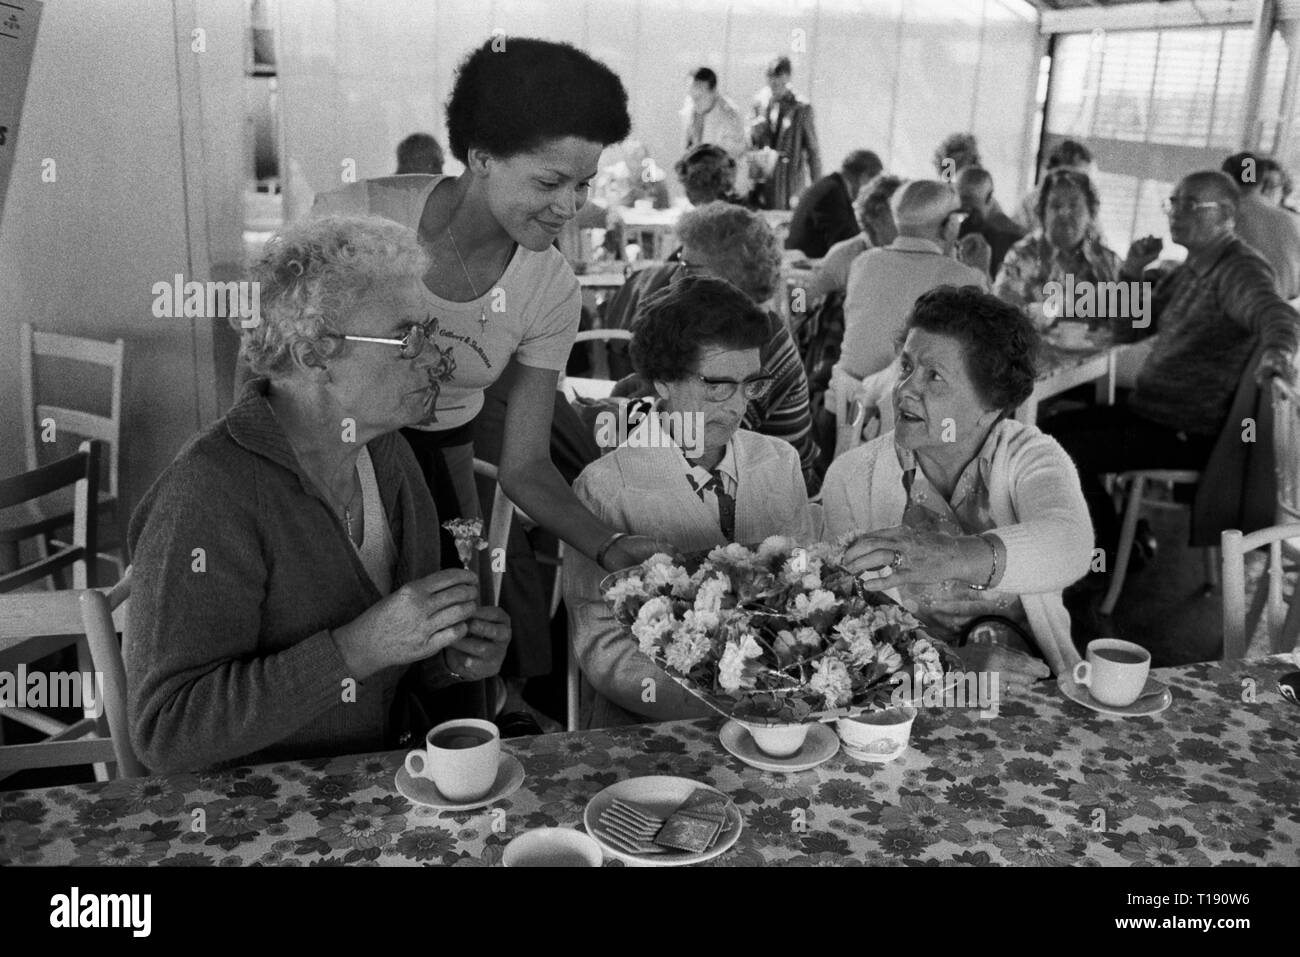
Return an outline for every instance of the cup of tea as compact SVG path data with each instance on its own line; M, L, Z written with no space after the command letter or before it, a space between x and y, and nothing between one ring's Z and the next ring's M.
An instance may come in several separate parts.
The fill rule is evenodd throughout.
M916 708L909 704L880 711L865 713L853 718L840 718L836 723L836 729L848 753L852 756L871 761L882 762L892 760L903 754L907 748L913 723L918 713Z
M1148 678L1151 656L1146 649L1134 643L1117 639L1099 639L1088 643L1086 651L1086 659L1075 666L1073 677L1077 683L1087 687L1095 700L1102 704L1119 707L1130 705L1140 697Z
M425 740L425 748L409 752L405 760L406 771L412 776L431 780L443 797L452 802L463 802L476 800L488 794L496 780L500 759L500 741L498 728L492 722L476 719L457 719L439 724L429 731Z
M603 859L601 848L590 836L569 828L540 828L525 832L512 840L505 848L502 855L502 865L506 867L600 867Z

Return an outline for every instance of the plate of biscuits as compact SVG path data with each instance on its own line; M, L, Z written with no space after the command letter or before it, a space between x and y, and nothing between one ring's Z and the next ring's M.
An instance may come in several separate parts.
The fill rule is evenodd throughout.
M587 804L584 814L584 828L608 854L628 864L643 866L685 866L710 860L728 851L738 840L743 824L741 814L729 797L715 788L686 778L670 776L645 776L617 782L595 795Z

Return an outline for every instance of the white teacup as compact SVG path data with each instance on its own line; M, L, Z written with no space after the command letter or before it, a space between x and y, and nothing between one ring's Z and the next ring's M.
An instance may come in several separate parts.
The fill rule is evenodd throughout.
M1088 687L1093 699L1102 704L1119 707L1130 705L1139 698L1147 682L1151 657L1149 651L1137 644L1117 639L1099 639L1088 643L1086 651L1086 659L1075 666L1073 677L1078 684Z
M500 743L499 730L492 722L476 719L457 719L437 725L427 734L424 749L409 752L405 760L406 771L413 777L422 777L432 781L444 798L453 802L474 801L490 793L498 773L500 760Z
M502 855L502 865L506 867L600 867L603 860L601 848L590 836L569 828L541 828L528 831L513 839L505 848Z
M896 758L906 750L910 737L910 732L918 710L908 704L882 711L866 713L853 718L840 718L836 724L836 729L845 746L850 752L867 760L883 762Z

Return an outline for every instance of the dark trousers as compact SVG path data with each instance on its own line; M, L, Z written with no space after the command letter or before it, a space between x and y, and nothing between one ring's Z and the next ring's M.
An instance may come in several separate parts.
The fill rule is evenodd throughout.
M1040 423L1039 427L1058 441L1075 462L1094 527L1097 545L1106 551L1108 569L1113 567L1119 535L1119 517L1102 481L1104 474L1143 469L1202 470L1208 460L1214 441L1212 436L1192 435L1148 421L1121 404L1060 413Z

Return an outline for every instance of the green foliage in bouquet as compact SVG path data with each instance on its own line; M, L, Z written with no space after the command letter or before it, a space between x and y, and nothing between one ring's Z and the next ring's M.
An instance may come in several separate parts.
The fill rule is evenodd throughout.
M842 564L843 549L823 543L803 547L786 537L772 536L754 550L736 543L691 556L678 565L667 555L655 555L639 566L609 576L601 585L616 618L637 641L640 649L682 686L721 713L750 723L802 723L889 706L892 688L905 675L939 675L953 666L957 659L943 643L930 637L912 615L883 594L866 591Z

